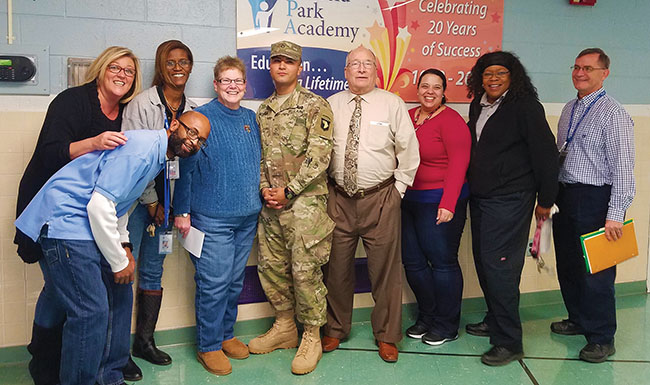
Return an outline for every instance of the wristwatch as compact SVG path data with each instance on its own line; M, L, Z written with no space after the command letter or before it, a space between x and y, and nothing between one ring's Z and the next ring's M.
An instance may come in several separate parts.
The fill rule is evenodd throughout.
M130 242L121 242L121 246L124 248L129 248L130 251L133 252L133 244Z
M189 213L184 213L176 215L176 217L180 217L187 218L189 215Z
M296 195L289 187L285 187L284 192L285 193L285 197L289 200L295 199Z

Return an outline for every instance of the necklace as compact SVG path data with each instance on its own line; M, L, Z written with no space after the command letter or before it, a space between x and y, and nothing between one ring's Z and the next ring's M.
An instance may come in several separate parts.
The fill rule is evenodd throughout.
M167 97L164 92L163 90L162 93L161 91L163 97L165 106L174 113L176 113L180 107L182 103L182 96L181 99L176 107L173 107L169 102Z
M416 131L423 125L433 117L434 117L439 110L444 106L442 104L437 107L437 108L430 112L424 120L419 124L417 123L420 117L421 111L422 111L422 107L420 107L416 110L414 118L415 127L415 131Z

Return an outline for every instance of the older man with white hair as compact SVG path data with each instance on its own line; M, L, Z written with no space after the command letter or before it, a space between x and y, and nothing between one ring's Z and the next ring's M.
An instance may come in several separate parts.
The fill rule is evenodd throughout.
M325 283L328 289L327 323L322 341L323 351L328 352L337 348L341 339L347 338L350 333L355 279L354 260L359 237L363 240L375 306L371 318L373 332L379 348L379 355L385 362L397 362L398 354L395 344L401 340L401 292L400 203L406 189L413 182L419 163L419 148L413 125L404 102L396 95L375 87L377 76L376 57L370 49L360 46L347 54L345 76L349 84L349 90L340 92L328 98L334 114L334 145L329 172L330 179L329 188L328 214L336 222L329 264L324 267Z

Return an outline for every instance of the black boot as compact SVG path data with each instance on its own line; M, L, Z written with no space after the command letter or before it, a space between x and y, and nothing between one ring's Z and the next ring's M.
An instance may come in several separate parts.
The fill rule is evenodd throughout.
M61 383L59 378L62 342L62 324L53 328L45 328L33 323L32 338L30 344L26 347L32 356L28 366L30 374L33 380L35 385L52 385Z
M162 290L146 290L138 289L137 296L137 306L136 333L133 345L133 355L144 359L156 365L167 365L171 364L172 360L170 356L156 347L153 336L161 305L162 297Z
M124 380L129 381L140 381L143 377L141 369L137 365L132 359L133 358L129 355L128 362L122 370Z

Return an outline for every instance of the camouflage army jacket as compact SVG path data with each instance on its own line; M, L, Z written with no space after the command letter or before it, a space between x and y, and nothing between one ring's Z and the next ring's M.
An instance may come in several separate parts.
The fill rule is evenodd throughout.
M327 194L326 171L329 165L332 148L332 127L333 115L329 103L321 97L297 85L297 87L288 99L280 106L275 92L260 105L257 114L257 121L260 128L262 148L261 175L260 189L267 187L289 187L294 193L309 196Z

